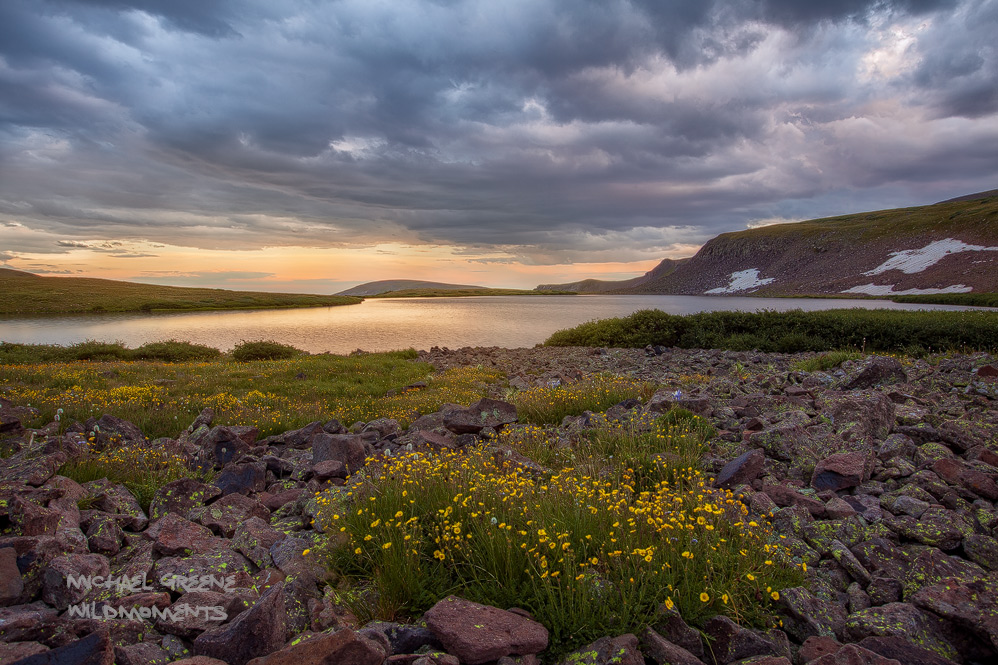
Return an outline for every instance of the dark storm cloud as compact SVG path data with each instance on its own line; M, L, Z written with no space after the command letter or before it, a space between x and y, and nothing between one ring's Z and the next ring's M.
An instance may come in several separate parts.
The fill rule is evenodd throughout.
M64 239L46 251L98 248L100 239L119 238L203 247L248 248L272 244L345 245L381 241L453 243L471 248L503 247L519 256L594 255L602 246L653 251L692 242L770 215L850 212L858 199L886 207L989 188L998 169L995 29L998 9L988 0L734 0L525 0L514 2L408 0L384 5L355 0L324 3L217 0L4 0L0 5L0 217ZM39 251L40 239L20 232L17 251Z

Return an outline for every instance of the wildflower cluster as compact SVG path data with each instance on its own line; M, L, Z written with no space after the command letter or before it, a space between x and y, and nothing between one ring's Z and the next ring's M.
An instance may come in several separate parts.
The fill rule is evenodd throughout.
M370 583L365 605L353 609L372 616L416 615L448 592L500 607L524 606L552 631L552 643L572 647L603 634L633 630L651 620L662 605L679 609L686 619L695 622L721 612L743 622L771 625L769 594L799 580L795 568L775 564L786 557L766 524L748 521L746 507L728 492L712 490L701 472L688 468L641 490L632 471L624 468L617 481L598 478L580 469L565 468L555 473L530 474L503 454L479 450L430 456L412 453L369 463L352 489L319 495L318 526L329 533L329 565L354 589Z
M565 416L579 415L585 411L600 412L627 399L647 397L653 392L650 384L623 377L606 374L598 374L573 383L548 387L537 387L514 393L510 400L516 405L521 422L538 424L549 423L560 423Z
M502 374L492 369L456 368L432 376L429 365L411 362L415 353L399 352L354 357L304 356L281 360L238 363L223 359L207 362L162 363L139 361L99 363L82 362L0 366L5 382L0 395L14 402L39 408L39 424L50 421L61 408L60 420L66 423L108 413L135 423L148 437L174 436L207 406L215 410L217 424L255 425L264 436L297 428L314 421L336 418L348 424L382 417L395 418L404 426L421 415L434 411L447 402L470 403L485 395L487 384L499 381ZM418 381L425 383L424 388L387 393Z

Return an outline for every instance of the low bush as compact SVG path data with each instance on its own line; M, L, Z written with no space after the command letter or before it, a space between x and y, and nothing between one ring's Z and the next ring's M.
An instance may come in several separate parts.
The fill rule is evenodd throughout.
M267 360L278 360L291 358L305 353L295 347L268 340L263 341L241 342L232 350L232 356L236 361L245 362Z
M673 315L657 310L644 310L626 317L589 322L573 328L556 332L544 343L553 346L597 346L642 347L650 344L686 348L721 348L775 352L850 350L901 352L906 348L920 347L928 351L969 350L993 350L998 348L998 312L982 311L922 311L872 310L856 308L824 311L705 312L689 315Z
M795 371L811 372L826 371L837 367L847 360L854 360L862 357L861 353L842 351L837 351L819 355L815 357L796 362L790 368Z
M131 355L136 359L169 362L207 361L218 357L222 354L218 349L204 345L172 340L147 343L134 350Z

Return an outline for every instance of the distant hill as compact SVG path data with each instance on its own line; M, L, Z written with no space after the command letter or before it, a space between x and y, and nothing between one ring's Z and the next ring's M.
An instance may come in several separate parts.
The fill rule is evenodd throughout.
M562 285L544 285L537 288L577 289L586 293L797 296L804 295L907 295L998 292L998 189L920 207L885 210L769 226L722 234L709 241L691 258L679 261L667 260L651 272L633 280L614 282L585 281Z
M460 285L418 280L381 280L362 284L340 292L335 295L346 296L374 296L384 293L396 291L429 290L479 290L487 288L479 286Z
M290 294L152 285L105 279L70 277L49 277L0 267L0 315L17 315L149 311L254 309L327 306L362 303L359 298L302 294Z
M642 276L622 281L613 281L589 279L563 284L549 284L536 286L536 290L549 291L568 291L585 294L605 294L630 292L641 287L647 288L649 284L653 284L673 273L680 266L690 259L664 259L660 264Z

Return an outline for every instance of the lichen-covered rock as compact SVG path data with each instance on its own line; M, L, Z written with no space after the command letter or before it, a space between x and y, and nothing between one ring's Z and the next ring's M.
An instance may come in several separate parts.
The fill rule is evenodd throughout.
M809 637L830 637L841 638L845 623L846 613L839 604L821 600L804 587L785 588L780 593L779 603L784 620L784 631L801 643Z
M456 434L477 434L488 426L497 430L508 424L515 423L518 419L516 407L510 403L488 398L483 398L465 409L455 409L445 413L443 423L446 428Z
M302 639L296 639L280 650L265 656L250 661L250 665L349 665L380 665L388 655L383 646L376 641L350 629L307 636Z
M449 596L437 603L425 613L424 618L429 628L449 652L468 665L480 665L508 655L522 655L538 653L546 649L548 642L548 631L544 626L519 614L469 601L453 596Z
M639 648L639 640L632 634L626 634L616 637L604 637L564 657L559 665L644 665L645 661Z
M235 619L224 625L203 632L194 640L194 651L196 655L202 655L222 659L231 665L246 665L250 660L270 654L282 648L286 639L286 615L282 591L284 584L281 582L268 589L252 607L238 615Z
M845 638L850 641L857 642L867 637L878 636L887 636L903 638L946 658L960 658L956 648L945 639L941 620L930 615L908 603L892 603L878 607L873 607L847 616L845 631Z
M189 520L191 511L204 505L221 495L221 491L218 487L204 483L192 478L183 478L163 485L155 494L150 506L149 515L150 519L155 520L165 516L169 512Z

